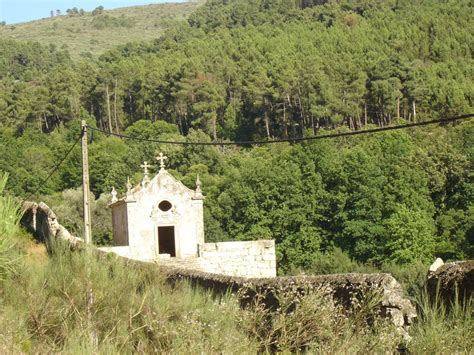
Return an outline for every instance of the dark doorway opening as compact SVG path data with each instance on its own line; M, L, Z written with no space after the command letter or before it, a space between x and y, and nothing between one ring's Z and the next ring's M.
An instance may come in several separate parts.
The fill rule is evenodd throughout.
M170 254L171 257L176 257L175 238L175 228L172 226L168 226L164 227L158 227L158 236L159 254Z

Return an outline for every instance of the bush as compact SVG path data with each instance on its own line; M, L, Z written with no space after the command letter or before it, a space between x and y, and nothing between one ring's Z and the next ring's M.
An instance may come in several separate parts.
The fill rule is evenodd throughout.
M102 15L100 16L94 17L91 23L94 28L99 29L118 27L122 27L129 28L133 27L136 23L131 19L124 16L117 17L113 17L108 15Z
M0 175L0 281L4 280L8 273L12 272L16 263L13 254L14 238L17 234L19 230L20 211L20 205L17 200L10 196L6 195L5 188L8 178L8 174L4 173Z
M336 247L327 251L328 252L323 253L316 259L314 261L310 269L309 268L310 273L315 275L322 274L354 273L372 273L377 272L376 268L369 265L362 264L350 258L350 256L341 249Z
M103 6L99 6L95 8L92 12L92 16L94 16L101 15L103 13L104 9L104 7Z

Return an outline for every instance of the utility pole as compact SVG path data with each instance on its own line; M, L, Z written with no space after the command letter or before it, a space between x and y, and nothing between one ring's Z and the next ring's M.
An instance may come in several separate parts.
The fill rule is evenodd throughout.
M81 124L82 130L82 159L83 181L83 198L84 230L84 238L86 245L92 244L91 220L89 194L89 175L88 152L88 146L87 123L83 119ZM94 306L94 293L91 282L91 268L89 262L86 267L87 277L87 293L86 297L87 301L87 327L90 333L90 341L94 348L97 348L98 340L97 333L93 323L92 307ZM92 257L91 253L88 257Z
M85 120L83 120L81 125L82 129L82 161L83 183L83 203L84 225L84 239L86 244L92 244L91 219L90 209L89 192L89 175L88 152L88 145L87 124Z

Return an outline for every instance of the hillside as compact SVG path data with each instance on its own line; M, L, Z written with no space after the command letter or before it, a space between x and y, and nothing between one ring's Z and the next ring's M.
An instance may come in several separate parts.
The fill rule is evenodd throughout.
M128 7L111 10L105 10L102 14L94 16L90 11L81 16L73 16L63 15L14 25L0 26L0 38L5 39L10 39L26 41L34 41L48 46L52 44L59 48L68 50L74 60L83 57L96 57L115 46L131 42L155 39L161 35L165 29L177 21L185 19L197 8L202 1L194 1L185 3L176 3L154 4L143 6Z
M408 130L296 144L280 144L264 147L181 147L159 144L155 140L211 142L297 138L343 131L347 132L455 116L474 112L473 58L474 42L469 0L446 3L434 0L377 2L313 2L297 3L285 0L211 0L156 40L125 44L104 53L100 58L73 62L64 51L35 44L0 39L0 157L0 170L9 173L8 192L23 197L39 194L65 218L68 229L80 233L82 204L80 150L76 147L64 161L65 154L79 136L81 118L107 134L94 132L90 145L90 187L97 199L93 204L93 231L96 245L110 242L110 215L106 207L112 187L123 194L128 176L134 184L142 180L140 165L162 152L169 157L167 168L192 189L199 173L206 199L205 218L207 241L274 239L277 243L279 272L312 271L321 268L314 263L323 256L336 259L328 266L341 265L354 271L352 260L372 265L430 263L436 257L456 260L473 257L474 188L470 174L474 160L474 120L457 125L429 126ZM139 137L141 141L111 137L107 133L119 133ZM51 176L52 167L64 160Z

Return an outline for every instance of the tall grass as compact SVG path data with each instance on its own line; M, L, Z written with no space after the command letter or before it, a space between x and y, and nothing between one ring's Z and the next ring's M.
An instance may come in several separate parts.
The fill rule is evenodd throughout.
M366 301L358 304L354 303L353 308L348 310L336 304L329 298L324 290L312 291L290 290L278 296L278 309L268 309L257 296L253 307L242 312L242 323L247 332L258 340L258 352L273 353L297 353L301 352L320 353L370 353L375 352L386 353L395 351L402 340L402 335L386 320L379 318L377 312L379 301L379 295L368 295Z
M4 280L6 276L9 272L12 272L16 263L16 259L12 253L12 249L14 245L14 238L18 232L19 228L20 211L20 205L16 199L5 194L5 189L9 175L5 173L0 173L0 281Z
M241 310L237 295L215 296L202 289L194 288L185 282L169 284L151 264L140 267L113 256L100 257L86 250L75 252L57 247L56 251L46 262L27 264L19 272L8 275L0 292L0 353L47 353L51 352L74 353L253 353L258 352L387 353L396 351L403 338L393 326L377 314L377 295L369 296L350 310L344 309L327 298L322 291L302 293L291 290L279 296L279 309L267 309L257 296L254 305ZM454 305L450 312L440 304L432 305L424 298L419 322L410 330L412 341L405 345L413 353L440 353L469 352L473 350L472 305Z
M382 320L370 325L365 321L374 308L366 305L348 312L337 306L325 297L322 292L313 292L300 297L290 291L281 296L279 310L268 310L257 300L253 306L244 310L240 308L238 297L230 294L217 297L204 290L193 288L187 283L168 284L152 265L138 268L114 257L99 257L86 251L78 252L57 250L44 266L35 265L9 279L4 290L2 312L5 318L0 320L0 346L10 352L116 353L212 353L297 352L306 351L331 352L394 351L401 339L391 326ZM8 334L7 329L16 329Z
M138 268L114 257L99 258L95 255L86 251L80 252L59 251L58 247L50 260L42 267L36 266L10 280L4 291L4 322L13 322L16 335L3 334L4 346L22 351L80 353L87 352L111 353L192 352L196 353L243 352L256 347L250 338L239 329L237 318L239 307L236 299L229 295L221 298L216 298L202 290L194 290L185 282L172 287L155 271L153 266Z
M409 349L414 353L446 354L451 353L459 353L472 354L474 350L474 322L473 315L474 309L472 295L471 295L461 303L458 296L453 299L452 303L448 304L437 295L434 300L429 297L427 291L425 290L419 297L417 302L418 308L418 322L412 327L411 332L413 339L409 345Z

